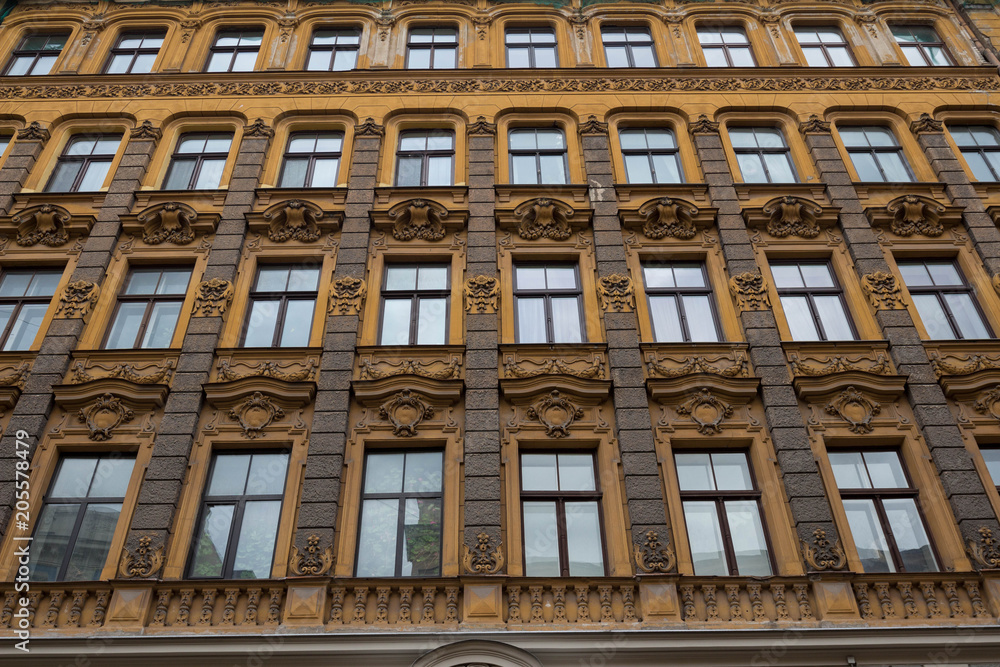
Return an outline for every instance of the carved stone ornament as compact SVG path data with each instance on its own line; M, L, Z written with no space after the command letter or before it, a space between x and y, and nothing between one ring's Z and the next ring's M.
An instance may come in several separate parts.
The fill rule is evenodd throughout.
M496 125L487 121L485 116L478 116L476 122L468 124L467 131L469 135L479 135L492 136L496 134Z
M548 358L540 360L530 360L536 365L531 368L526 368L523 361L519 363L514 361L513 357L506 357L503 366L504 376L510 378L531 378L546 375L552 375L559 374L572 376L584 379L602 379L605 375L605 365L600 358L593 359L591 365L583 368L573 368L567 360L556 358Z
M16 137L18 141L37 141L44 142L48 140L50 136L49 130L45 128L37 121L33 121L26 127L17 131Z
M231 281L215 278L201 282L198 286L193 311L194 315L204 317L224 314L233 298L234 290Z
M179 202L165 202L146 209L137 215L137 221L143 225L142 237L144 242L151 245L156 245L166 242L182 245L190 244L196 237L191 225L196 221L198 214L192 207L187 204Z
M796 196L783 196L767 202L762 209L764 214L768 216L766 229L769 235L776 238L784 238L790 236L797 236L803 238L815 238L821 232L816 217L822 214L822 208L814 203Z
M831 134L831 123L823 120L816 114L811 114L807 120L800 123L799 128L801 133L806 134Z
M675 555L668 542L665 544L660 542L658 532L650 530L645 533L645 541L641 544L635 545L634 553L636 565L640 572L648 574L672 572L676 565Z
M698 393L676 408L677 415L689 416L696 425L699 433L703 435L717 434L722 432L721 423L733 414L733 407L718 398L707 387L700 389Z
M933 351L930 356L930 362L937 378L949 375L956 376L970 375L981 370L987 370L1000 369L1000 356L975 354L967 355L948 355L962 364L948 362L941 359L939 353Z
M587 120L579 125L579 133L584 136L589 135L599 135L603 136L608 134L608 124L604 122L599 122L596 116L591 114Z
M947 210L944 206L934 200L914 195L905 195L889 202L886 209L892 216L890 227L891 231L898 236L908 237L918 234L933 238L943 235L944 228L940 221L940 216Z
M730 277L730 290L736 301L737 307L740 311L758 311L770 309L770 303L763 277L759 272L747 272Z
M443 220L448 217L449 213L445 207L433 201L418 198L398 203L388 210L388 218L395 220L391 234L396 240L405 241L416 239L431 241L437 241L443 239L445 235Z
M92 404L78 411L78 420L86 425L89 431L89 439L99 442L108 441L112 436L115 428L122 424L131 422L134 416L133 410L122 403L120 399L109 393L104 393Z
M22 361L20 365L13 369L11 373L0 377L0 387L17 387L23 390L30 372L31 365L26 361Z
M266 124L262 118L257 118L252 124L244 126L243 133L243 137L264 138L269 138L274 136L274 130Z
M484 275L471 277L465 282L464 289L467 311L471 313L491 313L496 312L499 294L499 282L497 278Z
M862 277L862 286L872 305L876 310L895 310L905 308L900 287L896 278L893 274L881 271L876 271Z
M988 527L984 526L979 528L978 532L980 536L979 541L969 540L967 544L969 553L975 563L983 568L996 569L1000 568L1000 543L994 538L992 530Z
M544 197L525 201L514 209L514 218L518 224L518 235L524 240L534 240L540 238L548 238L554 240L567 240L571 235L572 231L568 221L575 213L571 207L559 201Z
M324 213L320 207L310 202L296 199L281 202L268 208L263 214L264 219L270 221L267 231L268 238L273 242L280 243L290 240L295 240L308 243L314 242L319 239L318 221L323 218Z
M725 377L749 377L749 371L746 356L740 355L733 359L718 359L710 360L703 356L690 357L677 367L669 367L654 359L647 361L647 367L650 377L658 376L670 379L701 373ZM715 365L720 362L734 362L723 366Z
M693 217L699 213L699 209L686 202L668 197L662 197L644 203L637 211L643 219L642 233L647 238L654 240L669 237L685 240L693 238L697 232Z
M491 575L499 572L504 564L504 557L500 543L491 552L491 538L486 532L482 532L477 535L477 544L471 549L466 545L464 545L465 552L463 562L466 572L473 574Z
M376 123L370 116L361 124L355 126L355 136L376 136L380 137L384 135L384 127Z
M308 536L306 545L303 551L299 550L297 546L293 546L289 564L290 571L297 576L322 576L329 571L334 562L333 546L329 545L322 551L319 546L320 539L318 535L313 534Z
M601 300L602 309L607 312L631 312L634 308L634 291L631 279L627 275L613 274L598 279L597 290Z
M939 120L935 120L929 113L922 113L917 120L911 121L910 128L914 134L939 133L943 133L944 129L944 123Z
M274 403L270 397L260 392L255 392L230 409L229 417L240 424L245 438L255 439L261 436L264 429L276 419L284 418L284 412L282 408Z
M263 361L251 367L244 373L239 373L232 368L229 360L223 359L219 364L219 378L223 381L234 381L252 377L268 377L287 382L299 382L311 380L314 376L316 363L314 359L308 359L303 368L292 372L285 372L281 370L282 364L274 360Z
M690 123L689 127L692 134L719 134L720 123L711 121L706 114L701 114L696 121Z
M85 318L99 297L100 289L96 283L81 280L67 284L57 306L55 317L65 319Z
M392 423L394 436L411 437L416 435L416 428L423 419L434 417L434 408L425 402L419 395L415 394L408 389L404 389L379 407L379 417Z
M145 375L140 374L134 365L129 363L119 363L111 367L101 366L106 372L98 377L93 374L94 368L86 369L82 361L77 361L72 368L71 383L78 384L93 381L99 379L122 379L135 384L144 385L158 384L168 382L173 372L175 363L173 359L168 359L155 366L155 370Z
M164 561L164 548L162 544L154 549L150 548L152 537L144 536L138 540L138 546L133 553L124 548L119 564L119 573L126 578L148 578L158 572Z
M892 367L886 355L879 353L875 359L863 356L852 358L847 355L836 355L824 360L811 359L814 363L810 364L808 360L802 360L793 354L789 360L792 373L797 376L820 377L840 373L856 371L880 375L888 375L892 373Z
M352 277L346 277L332 281L329 311L341 314L356 314L360 312L365 293L365 280Z
M411 359L405 359L398 362L374 362L370 359L361 359L359 363L359 375L361 380L372 380L407 375L432 379L443 380L451 379L460 377L461 360L456 357L445 363L443 368L436 370L431 370L433 363L424 363Z
M16 240L19 245L29 247L40 243L50 247L60 246L68 242L69 236L66 226L72 216L64 207L48 204L44 204L24 209L12 217L11 221L18 226Z
M881 405L867 398L853 386L849 386L824 408L827 413L841 418L847 423L850 431L857 434L867 434L872 432L873 428L871 424L873 418L881 412Z
M547 436L558 438L567 437L569 428L575 420L583 418L584 410L560 395L559 391L553 390L550 395L541 399L529 407L526 411L526 416L530 419L539 421L545 427Z
M159 140L162 135L161 129L154 126L149 119L143 121L140 125L134 128L130 132L130 139L137 140Z
M985 415L991 416L996 419L1000 420L1000 384L987 391L982 393L975 402L974 409L978 412Z
M802 550L804 558L811 568L816 571L833 570L843 570L847 563L846 553L842 547L839 540L831 544L824 529L817 528L813 533L812 546L802 541Z

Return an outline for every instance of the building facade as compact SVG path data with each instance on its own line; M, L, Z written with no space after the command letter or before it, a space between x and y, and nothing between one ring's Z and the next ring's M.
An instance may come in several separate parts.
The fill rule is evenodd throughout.
M0 655L8 665L371 664L390 667L621 665L987 665L1000 661L1000 63L1000 12L992 6L939 1L767 0L721 2L548 0L101 2L16 2L0 24L0 429Z

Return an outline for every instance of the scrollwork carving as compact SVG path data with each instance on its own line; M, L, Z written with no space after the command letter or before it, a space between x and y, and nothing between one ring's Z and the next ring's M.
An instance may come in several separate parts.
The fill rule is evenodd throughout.
M291 240L295 240L306 243L315 242L319 237L318 221L324 217L324 211L314 203L293 199L276 204L263 213L264 219L270 221L267 231L267 235L270 240L277 243L281 243Z
M224 381L234 381L250 377L268 377L287 382L299 382L312 380L315 374L316 361L310 358L304 364L304 368L291 372L285 372L281 370L282 364L275 361L263 361L253 366L248 368L247 372L240 373L233 369L230 361L225 359L219 362L219 378Z
M758 272L746 272L732 276L730 282L730 290L736 301L737 307L740 311L757 311L770 309L770 303L763 276Z
M191 225L197 220L198 214L191 206L180 202L166 202L149 208L137 215L138 222L143 224L143 241L148 244L153 245L169 242L179 245L185 245L191 243L196 237Z
M384 135L384 127L378 124L370 116L361 124L355 126L355 136L375 136L380 137Z
M947 210L944 206L933 200L915 195L905 195L891 201L886 207L887 212L893 216L890 226L891 231L898 236L909 237L918 234L933 238L940 236L944 233L944 227L940 222L940 216Z
M790 359L790 364L793 374L799 376L819 377L839 373L857 371L881 375L889 375L893 370L887 357L880 352L874 360L867 357L858 357L852 360L848 355L836 355L824 360L811 360L816 363L812 364L793 355ZM870 362L866 365L861 362Z
M682 404L678 405L675 409L678 415L687 416L695 423L699 433L703 435L710 435L722 433L721 423L733 414L733 407L715 396L708 387L703 387L697 393Z
M905 308L900 287L896 278L893 274L881 271L877 271L862 276L862 286L872 305L876 310L895 310Z
M994 538L992 529L983 525L978 530L979 538L978 542L970 539L967 544L969 554L975 563L983 568L988 568L995 569L1000 568L1000 543Z
M601 301L602 308L606 311L617 312L631 312L634 308L634 291L631 279L627 275L614 274L599 278L597 288Z
M489 313L496 312L499 295L499 282L496 277L479 275L467 279L464 286L464 292L466 299L466 310L471 313Z
M151 121L147 119L130 131L130 139L135 140L151 140L156 141L160 139L162 135L162 130L154 126Z
M553 390L550 395L545 397L528 407L525 414L530 419L540 422L545 428L546 436L558 438L566 437L570 434L568 430L575 420L583 419L584 413L582 408L577 406L567 399L561 396L559 390Z
M943 133L944 129L944 124L941 120L936 120L929 114L925 112L920 115L918 119L911 122L910 127L911 131L915 134L939 133Z
M857 434L866 434L874 431L871 422L881 411L880 403L870 400L852 386L849 386L824 408L828 414L839 417L847 423L850 431Z
M645 539L643 543L635 545L634 555L637 568L642 572L647 574L660 573L668 573L674 570L676 565L676 557L667 539L664 544L660 542L658 532L651 530L645 533Z
M513 357L507 357L504 362L503 368L505 377L514 378L528 378L537 377L542 375L563 374L585 379L603 378L605 374L605 367L602 359L594 359L590 366L581 369L573 368L566 360L555 358L544 359L539 362L531 361L538 364L533 368L524 368L523 362L519 363L514 361Z
M381 418L390 422L392 426L394 435L402 437L411 437L415 435L417 426L425 419L433 418L434 408L427 403L417 394L408 389L404 389L379 407L378 413Z
M802 551L805 559L812 569L817 571L832 570L843 570L847 563L846 554L839 541L832 543L828 540L825 529L818 528L813 531L812 546L802 541Z
M73 365L71 384L78 384L93 381L98 379L113 378L123 379L136 384L145 385L162 383L169 381L174 369L174 362L171 358L163 361L161 365L157 365L153 371L145 375L139 373L134 364L126 363L120 363L113 366L109 369L105 367L100 367L107 372L99 377L88 372L82 361L78 361Z
M137 547L133 553L127 549L123 549L123 553L119 563L119 573L126 578L147 578L156 574L164 562L164 548L162 544L151 550L152 537L144 536L139 539Z
M405 241L416 239L431 241L437 241L443 239L445 235L443 220L448 217L449 211L443 206L433 201L418 198L402 202L389 209L388 218L395 220L391 234L396 240Z
M78 420L87 426L90 439L99 442L107 441L112 437L114 429L122 424L131 422L134 417L134 412L118 398L110 393L104 393L93 403L86 407L80 409L78 413Z
M464 545L465 553L463 557L463 562L465 569L468 573L490 575L499 573L504 564L504 557L500 543L491 550L492 544L492 539L486 532L482 532L477 535L477 544L472 548Z
M807 120L800 123L799 127L801 134L831 134L831 123L823 120L816 114L811 114Z
M331 286L329 312L341 314L359 314L365 295L365 280L348 276L343 278L334 280Z
M268 396L258 391L247 397L229 410L229 417L239 424L245 437L249 439L255 439L263 435L263 430L275 420L284 417L284 410L279 406Z
M544 197L526 201L514 209L514 218L518 224L517 230L520 237L526 240L534 240L540 238L548 238L554 240L565 240L570 238L572 231L568 220L576 213L571 207L559 201Z
M55 317L65 319L85 318L99 297L100 289L96 283L82 280L67 284L57 306Z
M696 120L688 125L692 134L719 134L720 123L711 121L706 114L701 114Z
M1000 420L1000 384L981 394L974 403L974 409L980 413L994 418Z
M69 236L67 225L72 217L68 210L60 206L49 204L44 204L24 209L10 219L17 227L17 234L16 241L19 245L28 247L40 244L51 247L61 246L68 242Z
M485 116L478 116L476 122L468 124L467 131L469 135L477 135L492 136L496 134L496 125L487 121Z
M370 359L362 359L359 363L359 375L362 380L374 380L389 377L408 375L433 379L445 380L460 377L461 361L457 358L452 358L442 369L432 370L434 363L424 363L411 359L405 359L395 363L386 361L376 362Z
M932 352L930 356L930 362L937 378L947 375L963 376L972 374L981 370L990 370L1000 368L1000 356L981 355L977 354L956 356L956 360L964 363L960 365L942 360L937 352Z
M216 278L201 282L198 286L192 314L200 317L219 316L224 314L232 300L234 292L233 285L230 281Z
M260 138L271 138L274 134L274 129L268 126L262 118L257 118L252 124L244 126L243 133L243 137Z
M30 363L24 360L20 365L13 369L11 373L0 377L0 386L7 387L16 387L23 389L30 374Z
M714 365L721 361L730 361L729 359L719 360L710 360L702 356L696 356L686 359L681 365L672 368L655 359L647 361L647 368L650 376L659 376L665 378L676 378L699 373L715 375L722 377L749 377L749 371L746 357L738 356L731 364L723 366Z
M698 208L686 202L668 197L663 197L645 202L637 211L643 218L642 232L645 237L655 240L667 237L671 237L685 240L693 238L697 231L693 218L700 212Z
M591 114L587 120L579 125L579 132L582 136L593 135L606 136L608 133L608 123L598 121L595 115Z
M307 543L303 550L299 550L297 546L293 546L289 564L289 568L294 575L301 576L322 576L329 571L334 562L333 546L329 545L322 551L319 546L320 536L313 534L307 537Z
M32 121L28 126L17 131L16 136L17 140L21 142L30 141L35 141L44 142L48 140L50 136L49 130L45 128L37 121Z
M763 213L769 217L766 227L768 234L776 238L784 238L790 236L797 236L803 238L815 238L821 232L816 217L822 214L822 208L814 203L796 196L784 196L767 202L762 209Z

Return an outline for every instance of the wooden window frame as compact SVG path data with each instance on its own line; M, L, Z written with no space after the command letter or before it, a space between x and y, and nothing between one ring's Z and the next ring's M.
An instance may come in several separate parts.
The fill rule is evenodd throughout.
M769 261L770 266L785 266L820 265L825 266L835 286L827 288L804 287L800 288L778 287L775 281L775 290L779 298L784 295L805 297L817 331L820 337L818 342L836 342L840 341L849 342L842 339L828 339L826 332L814 302L814 295L827 296L837 296L840 302L848 324L853 336L852 341L860 340L857 328L854 322L842 287L831 262L828 258L815 260L782 258Z
M753 68L758 65L752 42L745 26L739 25L735 26L727 25L709 27L703 26L696 26L696 37L704 55L706 49L706 45L700 40L699 32L707 32L713 30L718 30L721 37L721 29L735 27L740 29L746 39L746 48L749 52ZM745 67L744 65L734 66L732 56L730 53L730 45L721 42L717 44L711 44L707 46L708 49L712 49L721 50L724 55L729 68L738 67ZM707 57L705 66L712 67L711 65L707 65ZM734 47L743 45L731 45Z
M546 449L518 448L519 508L522 536L522 546L526 544L526 537L524 533L524 501L555 501L558 535L557 539L560 577L570 577L569 569L568 535L565 505L567 501L592 501L597 503L604 576L608 576L608 552L604 519L603 496L596 453L592 450L568 449ZM523 487L523 458L524 454L583 454L592 457L595 491L525 491ZM526 573L527 564L525 559L522 564Z
M178 159L195 159L195 166L186 188L180 189L184 191L192 191L199 178L205 159L223 159L228 163L229 156L232 151L232 145L235 133L222 131L218 132L205 132L197 131L195 132L184 132L179 135L173 151L170 157L163 183L164 187L170 181L172 172ZM228 134L230 142L229 149L224 152L179 153L178 150L184 141L201 136L207 141L208 137L217 134ZM165 191L170 191L163 187Z
M783 184L785 181L773 181L764 155L784 155L794 179L791 183L800 183L801 181L784 128L768 125L735 125L726 128L729 135L729 143L736 158L736 165L740 172L740 176L744 183L753 184L746 181L739 160L739 155L757 155L767 178L766 184ZM752 148L735 146L732 140L731 129L752 129L756 138L756 130L776 130L781 137L782 147L778 148L758 147Z
M246 313L239 340L239 347L246 349L264 349L268 348L281 349L288 347L281 344L281 340L289 301L308 301L305 297L310 296L313 304L313 317L309 324L308 332L311 335L313 321L315 320L320 276L317 268L317 288L313 290L286 290L278 292L262 292L257 290L261 269L282 267L290 269L295 268L296 264L273 263L257 264L255 275L248 294ZM278 313L270 346L245 348L245 340L248 332L254 304L257 300L275 300L279 300Z
M407 31L406 44L405 69L411 69L410 62L411 50L429 51L429 70L441 70L458 69L460 39L458 27L445 26L415 25L409 27ZM454 35L454 42L436 42L437 35L432 35L431 42L412 42L413 29L429 29L451 30ZM439 68L434 66L435 53L439 48L446 49L455 49L455 67Z
M363 34L362 30L356 27L330 26L321 26L314 29L308 45L304 71L317 71L321 72L350 71L358 69L361 41ZM338 36L338 43L330 45L315 45L316 34L323 31L334 31L344 33L350 32L358 37L358 44L340 45ZM315 52L327 52L331 53L330 65L329 69L310 69L308 66L311 54ZM333 69L338 52L354 52L354 66L348 70L337 70Z
M508 130L508 140L507 144L509 180L515 185L564 185L572 182L568 157L569 145L564 127L559 126L554 128L530 127L513 127ZM566 178L566 183L544 183L542 179L541 155L562 155L564 171ZM514 158L518 156L533 156L535 160L536 172L536 183L513 183L514 167ZM537 147L537 130L557 129L563 134L564 149L542 149ZM535 133L536 141L536 149L515 149L511 147L511 136L516 132L531 131Z
M411 314L409 331L408 344L414 346L420 345L416 340L418 329L419 303L422 298L431 298L444 299L446 305L444 326L445 338L443 345L449 345L452 303L452 297L451 290L452 266L450 262L419 262L407 261L403 262L385 261L383 269L380 291L376 345L383 346L381 342L384 326L386 297L402 300L406 294L411 296ZM415 286L413 290L387 290L387 284L388 274L391 269L416 267L419 275L419 269L432 267L445 268L447 272L446 283L449 287L444 289L426 290L420 290Z
M532 259L519 261L515 259L512 266L513 323L516 342L521 345L517 301L522 297L542 298L544 303L546 322L546 340L544 344L555 345L574 344L554 342L554 331L551 301L553 296L560 297L574 296L577 300L581 338L581 342L587 342L587 326L584 310L585 306L579 262L553 260L549 261ZM569 268L571 265L574 269L576 288L571 290L567 289L552 290L546 287L541 289L527 289L519 287L517 281L517 269L522 268Z
M0 352L5 347L13 326L25 304L43 304L50 306L58 290L51 295L31 297L30 296L10 297L0 296L0 305L14 305L13 309L6 325L0 334ZM10 273L31 273L32 278L29 282L29 287L39 272L49 272L60 275L60 280L64 273L64 269L47 269L43 267L30 269L22 268L8 268L0 271L0 281ZM31 348L23 350L10 350L13 351L26 351Z
M622 157L622 163L626 176L625 180L627 184L642 185L656 185L675 184L670 181L661 181L657 179L653 156L671 156L675 161L680 179L677 183L685 183L685 175L680 154L680 145L673 129L668 127L621 127L618 131ZM621 134L625 133L642 131L644 138L649 130L662 130L667 132L673 137L675 148L671 149L655 148L649 148L647 143L647 149L627 149L622 147ZM633 156L645 155L650 165L650 171L654 177L653 183L632 183L628 170L628 162L625 158Z
M529 41L526 45L518 44L518 48L528 48L529 64L526 68L515 68L518 69L536 69L536 49L545 48L549 48L549 45L536 45L530 41L530 36L536 33L542 34L543 33L552 35L552 40L551 47L555 55L555 63L554 68L560 68L559 60L558 37L555 30L552 26L544 25L539 25L535 26L523 26L507 27L504 32L504 48L505 66L511 69L509 54L509 50L512 46L508 41L509 34L524 33L529 35Z
M278 184L282 183L288 159L301 159L307 156L309 161L307 167L304 188L313 188L312 182L315 172L316 159L337 159L337 173L334 180L339 179L343 158L344 132L337 130L304 130L289 133L282 159L281 168L278 177ZM340 136L341 142L341 151L331 152L291 153L289 149L293 140L304 135L312 135L317 136L321 134L336 134ZM279 187L297 187L295 186L287 186L279 185Z
M134 67L137 57L141 55L149 55L158 56L162 46L155 48L144 48L140 47L133 49L125 49L120 46L125 39L141 36L143 40L150 36L157 34L161 35L165 43L166 36L166 30L160 29L151 29L150 31L136 30L121 33L109 53L101 73L109 75L123 75L132 74L132 67ZM107 72L116 56L129 54L132 53L132 59L128 67L125 72L117 73L113 73ZM147 74L145 71L140 74Z
M13 50L9 59L1 74L4 76L45 76L51 74L51 70L45 74L34 74L32 70L37 65L39 57L50 52L43 49L33 50L29 50L21 48L28 39L35 36L35 34L25 34L18 43L18 47ZM32 57L32 62L25 74L21 75L12 75L9 73L15 62L20 58L25 58ZM46 39L46 43L54 37L63 37L66 41L56 55L57 60L63 54L68 44L71 33L63 31L54 31L45 35Z
M193 274L193 268L175 265L152 266L143 265L133 267L128 272L117 296L111 317L101 342L101 349L115 349L119 351L165 349L163 348L141 348L141 342L144 337L154 307L157 303L174 302L180 303L182 307L171 338L175 337L183 312L183 304L187 297L187 292L190 288ZM146 294L127 295L123 293L127 288L135 270L140 269L155 269L161 272L157 285L162 279L162 271L174 268L189 268L188 285L184 293L160 295L154 293ZM115 326L121 305L125 303L136 303L146 301L146 307L132 346L127 348L107 348L108 339Z
M209 53L202 72L215 74L228 73L233 73L233 67L238 53L256 53L259 59L261 48L264 44L265 29L253 27L228 27L217 30L209 48ZM239 35L238 40L242 39L244 33L259 32L261 36L261 44L257 45L252 49L248 47L242 47L238 44L231 46L218 46L218 42L224 35L235 34ZM229 52L231 57L227 69L215 71L209 70L209 66L216 53L224 53ZM256 70L256 65L252 70L244 71L239 71L236 73L247 73Z
M80 163L81 165L70 188L64 191L71 193L80 192L79 188L91 164L106 162L109 166L109 172L121 147L122 134L106 133L80 133L70 136L49 177L43 192L56 192L50 190L59 171L60 165L67 163ZM91 150L87 155L69 155L68 151L76 143L80 141L88 141L92 140L96 142L112 138L116 138L119 144L114 153L94 155L93 151L97 144ZM97 192L98 191L83 191L85 192Z
M409 129L398 132L397 150L395 158L396 162L396 170L394 176L394 184L398 187L443 187L441 186L427 186L430 157L451 157L451 183L447 187L453 186L455 181L456 145L456 139L455 132L451 129ZM426 140L434 131L449 135L453 144L450 150L425 148L417 151L411 150L404 151L401 147L403 139L410 135L424 135L426 144ZM399 170L402 158L411 158L416 157L421 157L420 180L419 186L399 186Z
M613 44L624 46L628 63L627 68L648 69L654 69L660 66L656 51L656 44L649 26L639 26L624 24L609 23L601 26L601 42L606 64L610 68L607 52L607 44L604 39L604 29L625 30L625 40L621 42L614 42ZM635 64L634 46L646 46L650 47L654 63L650 66L640 66ZM644 31L648 41L639 41L634 39L634 31Z
M650 329L653 335L654 342L663 344L676 343L692 343L691 337L684 309L682 297L688 295L708 295L713 319L713 326L718 339L715 343L721 343L725 341L725 336L721 326L719 313L710 277L704 260L662 260L650 258L641 259L640 264L643 288L646 296L646 304L650 314ZM677 264L697 264L701 272L706 286L702 288L687 287L683 288L675 287L671 288L655 287L650 287L647 282L645 274L646 267L653 263L666 264L672 267ZM653 317L654 308L650 298L657 296L673 296L676 300L683 341L655 341L656 333Z
M896 260L897 268L901 264L905 265L919 263L925 266L927 261L950 261L962 281L962 286L911 286L903 281L908 292L912 294L934 294L947 318L948 323L955 337L947 340L977 340L963 337L956 323L954 315L942 295L948 293L959 293L968 295L984 328L995 337L995 333L983 311L982 306L976 295L975 290L962 270L957 258L932 258L924 259L904 257ZM919 312L914 302L913 307Z
M896 153L900 158L903 166L910 178L910 183L917 182L916 176L900 141L893 127L886 125L876 125L854 124L845 125L843 129L859 129L866 130L870 128L888 129L895 142L895 147L876 147L870 145L866 147L856 146L849 146L840 138L851 161L851 165L855 172L859 173L854 161L854 155L864 153L871 155L883 179L880 183L896 183L897 181L887 180L883 166L878 156L882 154Z
M962 144L955 138L955 134L950 131L952 126L966 128L986 128L996 135L1000 138L1000 133L994 126L986 124L958 123L948 125L952 139L968 165L968 160L965 156L967 152L979 154L981 158L993 176L992 181L976 181L979 182L1000 182L1000 173L996 170L991 162L986 158L986 154L991 153L1000 154L1000 145L989 147L976 144Z
M800 26L802 28L808 28L834 30L841 36L841 42L825 42L821 39L816 42L803 42L795 27L793 27L793 33L804 56L804 51L803 47L816 48L820 49L827 63L827 67L845 67L842 65L835 65L828 51L828 47L843 47L847 53L852 62L852 66L856 67L858 63L850 43L844 35L843 31L839 26L831 24L818 25ZM805 66L810 66L807 61Z
M894 42L902 52L903 44L898 41L893 32L893 28L904 28L911 29L915 27L926 28L934 32L939 41L931 42L926 42L916 41L911 43L907 42L907 46L915 46L918 50L924 62L918 65L910 62L907 57L907 65L912 66L938 67L955 66L955 61L940 33L935 26L916 23L899 23L888 26ZM934 47L939 47L945 58L948 62L943 65L933 64L925 51L927 46Z

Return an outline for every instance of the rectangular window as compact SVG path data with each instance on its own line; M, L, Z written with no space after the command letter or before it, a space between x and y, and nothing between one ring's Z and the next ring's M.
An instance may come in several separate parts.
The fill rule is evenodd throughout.
M250 72L254 70L263 36L263 31L259 29L236 29L219 32L210 50L210 57L205 72Z
M3 74L9 76L45 75L50 73L68 40L68 34L35 34L24 37L14 51L10 60Z
M697 262L675 262L651 261L643 264L643 276L655 342L716 342L721 340L718 321L712 296L712 290L704 264Z
M2 156L6 151L12 139L12 135L6 134L0 134L0 156Z
M583 342L584 323L582 304L582 293L577 265L572 264L528 265L514 266L514 300L516 339L517 343L547 343L554 344Z
M930 339L982 339L991 338L992 334L967 283L954 260L910 260L897 262L901 276L908 289Z
M0 342L3 351L27 351L36 338L62 275L62 270L7 270L0 277L0 327L2 331Z
M840 136L850 156L860 181L865 182L910 182L914 180L902 150L891 130L878 126L838 128Z
M1000 134L995 128L988 126L949 126L950 133L977 181L990 182L1000 181Z
M557 46L556 37L553 29L546 27L530 27L528 28L513 28L506 30L505 41L507 68L558 68Z
M382 309L379 341L381 345L403 346L408 345L442 345L448 343L448 330L450 286L450 267L446 265L410 265L394 264L386 267L382 290Z
M411 29L408 34L407 51L407 69L452 69L457 67L458 31L453 28L440 28L423 27Z
M514 184L568 184L568 164L566 140L562 131L558 129L514 129L509 132L510 181Z
M830 451L829 458L842 499L848 522L864 572L926 572L939 570L937 561L917 501L917 491L912 488L897 451Z
M1000 448L982 448L981 452L987 467L991 482L1000 492Z
M276 451L234 452L227 451L214 454L201 506L200 517L188 568L189 578L270 579L288 466L288 453Z
M306 69L310 71L348 71L356 68L360 43L361 33L356 29L319 29L314 32L310 45Z
M648 28L640 27L606 26L601 31L607 66L615 68L631 68L638 67L642 68L657 67L657 61L651 35Z
M435 577L441 574L443 489L443 451L420 451L398 452L379 451L366 454L357 560L355 568L357 577Z
M807 341L856 340L852 323L848 315L842 291L829 262L775 262L771 264L772 275L792 338L796 341Z
M78 135L70 139L58 161L46 187L46 192L88 192L100 190L106 181L112 162L121 142L122 134L106 135Z
M232 141L233 133L189 133L181 135L171 159L169 170L163 186L163 190L211 190L219 187L224 169L227 162Z
M190 268L136 268L132 269L120 294L114 316L105 341L104 349L154 349L170 347L191 274Z
M243 347L308 347L315 310L320 269L285 265L265 265L258 268L257 276L250 294L250 303L242 341Z
M815 27L803 27L795 27L794 32L805 57L808 65L812 67L853 67L855 64L848 45L840 30L833 26Z
M401 132L397 157L396 185L400 187L441 186L453 185L454 173L455 141L453 132L441 130L419 130Z
M675 459L683 509L694 570L697 576L770 576L773 571L761 506L761 493L757 488L746 453L737 451L675 453Z
M111 50L110 56L105 68L105 74L143 74L152 72L153 65L165 38L165 32L160 29L146 32L127 33L120 36L117 43Z
M648 128L644 129L622 129L619 133L628 184L681 183L683 179L676 140L671 130L659 128Z
M728 131L744 183L786 183L797 182L794 166L782 132L778 128L756 127L731 127Z
M951 66L952 62L944 43L932 27L916 25L892 25L890 28L895 39L910 66Z
M755 67L756 63L753 56L749 40L744 30L739 27L710 27L706 25L697 27L697 33L708 67Z
M531 577L606 576L601 511L601 492L597 484L594 459L592 453L521 453L521 492L525 569L525 575Z
M63 457L60 461L37 519L31 551L30 578L35 581L96 581L100 579L109 551L135 461L134 456L111 453Z
M297 132L290 135L283 161L279 187L301 188L306 187L336 187L342 151L343 132Z

